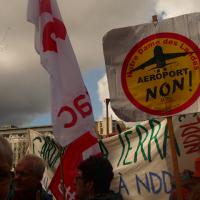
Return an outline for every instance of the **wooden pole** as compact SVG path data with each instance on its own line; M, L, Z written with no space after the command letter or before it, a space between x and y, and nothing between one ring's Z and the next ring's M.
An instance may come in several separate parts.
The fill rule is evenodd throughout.
M172 158L173 170L173 174L175 178L176 186L176 188L177 200L183 200L183 196L181 188L181 185L180 174L178 162L176 151L175 139L173 127L172 121L172 117L167 117L167 123L169 132L170 146ZM152 22L156 27L158 23L158 20L157 15L153 15L155 16L152 16Z
M109 120L108 107L110 100L111 99L106 98L105 102L106 104L106 125L107 135L109 138Z
M181 185L180 174L178 162L176 151L175 139L173 127L172 121L172 117L167 117L167 123L169 132L170 146L172 158L173 170L173 174L175 178L176 184L176 189L177 199L179 200L183 200L183 196L181 188Z
M158 24L158 20L157 15L153 15L152 18L152 23L156 26Z

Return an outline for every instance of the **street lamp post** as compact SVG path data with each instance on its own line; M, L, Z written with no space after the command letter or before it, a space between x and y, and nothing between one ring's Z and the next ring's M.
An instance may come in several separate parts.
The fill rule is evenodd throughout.
M109 136L109 118L108 107L110 100L111 99L107 98L105 99L106 107L106 124L107 136Z

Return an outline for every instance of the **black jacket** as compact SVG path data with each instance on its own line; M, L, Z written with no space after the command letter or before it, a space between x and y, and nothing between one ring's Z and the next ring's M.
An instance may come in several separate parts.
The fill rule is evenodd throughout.
M20 193L15 193L14 189L14 185L12 183L10 189L7 200L35 200L36 198L36 192L40 192L40 199L43 200L53 200L52 195L48 194L42 187L42 185L39 185L37 189L38 190L32 191L28 191Z
M116 193L112 192L114 191L109 191L108 193L100 194L96 195L93 197L87 200L123 200L122 196L120 195L122 194Z

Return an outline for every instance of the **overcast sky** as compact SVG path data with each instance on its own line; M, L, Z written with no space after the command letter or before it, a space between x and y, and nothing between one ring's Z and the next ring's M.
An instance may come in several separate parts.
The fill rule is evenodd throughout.
M102 38L105 33L113 28L128 26L150 22L151 16L157 14L165 18L192 12L198 12L200 9L200 3L196 0L126 0L57 0L58 2L63 20L67 28L69 36L82 72L85 80L89 78L97 88L88 86L89 92L93 94L91 97L93 105L93 109L95 114L95 118L99 118L104 115L102 109L103 101L109 94L107 90L107 81L105 76L101 75L92 76L95 70L102 73L105 69L102 47ZM27 0L0 0L0 67L1 71L0 76L0 125L5 124L12 124L20 126L31 123L41 118L48 118L50 110L49 78L47 73L40 64L39 58L34 49L34 26L26 21L26 14ZM102 104L100 107L98 104Z

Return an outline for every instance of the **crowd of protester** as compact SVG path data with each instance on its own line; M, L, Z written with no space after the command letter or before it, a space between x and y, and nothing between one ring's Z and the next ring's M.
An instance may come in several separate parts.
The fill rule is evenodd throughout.
M45 191L42 187L41 182L45 168L45 164L42 159L34 155L27 155L21 160L19 162L16 166L15 170L12 173L12 169L13 155L12 150L7 140L0 136L0 194L0 200L51 200L52 196Z
M45 191L42 186L41 183L45 169L45 162L39 157L35 155L27 155L22 159L18 162L14 170L12 170L13 160L13 155L12 150L7 140L0 136L0 200L52 200L53 196ZM110 190L111 182L114 176L112 164L107 159L100 156L92 156L85 160L80 162L77 169L77 174L74 180L76 188L76 199L81 200L123 200L121 195ZM181 177L183 200L200 200L200 158L195 159L195 171L185 170L181 175ZM174 187L169 198L172 200L177 200L177 193L176 189L175 184L171 183Z
M53 199L52 195L48 194L42 187L41 182L45 169L45 164L43 160L39 157L35 155L27 155L22 159L18 162L13 172L12 170L13 156L12 150L7 140L0 136L0 200L51 200ZM110 190L110 185L114 175L112 166L110 162L106 159L102 157L98 156L93 156L81 162L78 167L77 172L77 176L73 179L76 187L76 199L83 200L123 200L121 195Z

